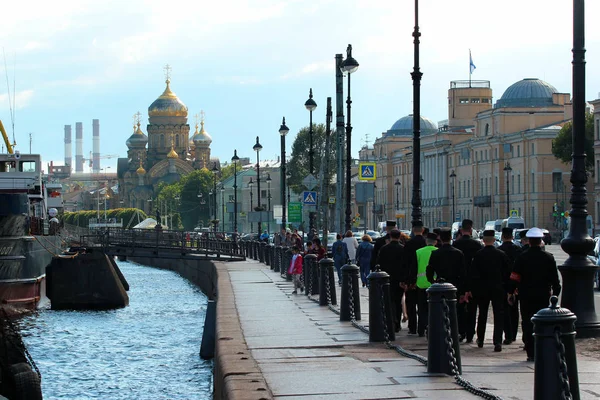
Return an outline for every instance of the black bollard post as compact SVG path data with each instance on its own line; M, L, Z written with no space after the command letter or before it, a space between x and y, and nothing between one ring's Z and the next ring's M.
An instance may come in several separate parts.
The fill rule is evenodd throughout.
M331 304L333 305L337 305L337 300L336 281L336 277L337 273L335 270L334 264L330 264L332 265L328 268L329 272L329 287Z
M341 298L340 307L340 321L345 321L360 320L361 318L360 303L360 296L358 284L358 280L360 272L360 268L353 264L346 264L341 268L342 276Z
M559 400L571 398L575 400L580 400L575 344L575 323L577 319L576 315L569 310L558 306L558 299L555 295L550 298L551 304L548 308L541 309L531 319L534 325L535 355L534 382L534 400Z
M280 259L279 254L281 250L281 246L275 246L273 249L273 268L274 272L280 272L280 267L281 267L280 263Z
M265 265L270 266L271 271L273 268L271 264L270 249L272 245L270 244L265 244L264 242L262 243L266 245L263 247L264 251L264 261Z
M386 272L380 270L380 266L376 265L375 270L368 275L369 285L369 342L383 342L395 340L394 324L392 315L390 291L389 276Z
M445 373L450 375L461 374L462 370L458 336L458 327L456 309L456 287L449 283L435 283L427 289L429 307L428 324L428 358L427 371L430 373ZM451 344L451 349L448 344L449 340Z
M331 281L331 277L330 272L334 267L334 263L333 259L329 258L323 258L318 262L319 268L319 284L318 282L319 305L323 306L327 306L329 304L335 304L332 300ZM335 288L334 286L333 296L335 296Z
M285 263L286 258L285 254L288 248L286 247L282 247L282 248L279 255L281 267L280 268L280 277L285 278L290 265Z
M307 254L304 258L303 272L303 276L305 288L305 295L313 295L315 290L312 278L315 271L315 268L317 256L314 254Z
M259 260L261 263L265 263L265 255L266 243L264 242L259 242Z

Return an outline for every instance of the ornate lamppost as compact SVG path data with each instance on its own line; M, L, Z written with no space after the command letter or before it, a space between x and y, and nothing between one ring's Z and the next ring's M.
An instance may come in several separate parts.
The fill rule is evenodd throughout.
M309 99L305 102L305 106L308 111L310 115L309 128L309 173L312 177L314 170L314 165L313 161L314 157L313 138L313 130L312 115L313 111L317 108L317 103L313 100L312 87L309 92ZM316 216L316 212L312 211L309 214L309 232L314 232L314 224Z
M570 255L559 268L563 279L562 305L577 314L576 331L579 338L600 336L600 325L595 309L593 286L595 274L598 268L586 255L594 248L594 241L588 235L586 223L587 211L587 203L586 189L587 175L585 169L585 106L585 26L584 0L574 0L573 23L573 107L572 140L573 146L572 167L570 180L572 184L570 201L571 205L569 232L567 237L561 241L561 248Z
M282 220L281 229L286 229L287 222L286 219L286 214L287 210L285 193L286 187L286 162L285 141L285 137L289 131L289 129L285 123L285 117L283 117L282 123L280 127L279 132L281 139L281 188L282 210ZM288 196L288 203L289 201L289 195Z
M221 190L220 188L221 194L221 205L220 205L222 213L222 228L224 232L225 230L225 207L224 198L225 188L223 184L221 184Z
M237 155L237 150L234 150L234 155L231 160L234 164L234 183L233 187L234 191L234 220L233 231L237 233L237 219L238 215L237 208L237 162L239 161L239 157Z
M217 230L218 222L219 222L217 218L217 188L216 186L217 174L219 171L215 162L214 164L213 162L213 169L212 167L211 171L213 174L214 179L213 180L214 185L212 195L213 193L213 217L214 231L216 234Z
M345 225L346 231L351 230L351 165L352 161L351 154L351 135L352 131L351 118L351 74L357 70L360 64L352 57L352 46L350 43L347 48L347 58L342 62L341 67L342 71L346 73L348 78L348 93L346 102L347 106L346 142L346 194Z
M268 206L267 211L270 212L271 210L271 192L270 188L271 182L270 173L268 173L267 176L266 180L268 189L267 197L268 201ZM268 225L267 230L270 234L270 216L267 222Z
M250 207L249 216L253 211L253 188L254 182L251 177L248 183L248 187L250 188ZM250 225L251 227L250 232L254 231L253 230L253 222L251 222Z
M414 30L412 35L414 39L414 68L411 74L413 82L413 178L412 207L412 226L422 223L422 205L420 171L421 167L420 136L420 86L422 75L419 66L419 38L421 35L419 31L418 20L418 0L415 0L415 23Z
M399 212L400 207L399 202L399 194L401 183L398 178L397 178L394 184L396 187L396 207L395 214L398 214ZM399 220L397 216L396 218L396 223L398 227L399 225Z
M509 179L509 175L512 171L512 169L509 162L506 162L504 169L503 169L506 173L506 188L507 208L507 216L510 217L510 196Z
M449 177L452 178L451 192L452 198L452 214L451 221L450 219L451 225L456 219L455 200L455 183L456 175L454 170L453 169Z
M291 197L290 194L290 186L291 185L287 184L287 201L289 205ZM289 181L291 179L292 175L291 171L287 171L286 174L286 179Z
M256 143L253 148L257 155L257 162L256 166L257 170L257 176L256 180L257 186L257 211L260 212L262 211L261 201L260 182L260 169L259 162L260 164L259 154L262 149L262 145L259 142L259 138L257 135L256 139ZM262 227L261 214L259 214L258 230L259 236L262 232Z

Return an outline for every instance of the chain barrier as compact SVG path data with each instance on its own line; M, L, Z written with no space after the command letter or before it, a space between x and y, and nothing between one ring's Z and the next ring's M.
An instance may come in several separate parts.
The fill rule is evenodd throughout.
M502 398L475 386L470 382L462 377L458 369L451 333L450 310L446 298L442 298L444 317L444 325L446 336L445 340L447 347L447 354L449 358L450 369L457 384L462 387L467 391L475 395L483 398L487 400L502 400Z
M356 328L360 330L364 333L369 334L369 332L368 327L365 326L358 323L356 319L355 310L354 304L353 279L350 281L349 292L350 314L350 321L352 325Z
M25 356L27 363L34 369L41 381L41 374L39 370L32 357L28 351L23 341L20 333L13 322L12 322L5 311L2 307L2 324L4 340L10 341L14 348L21 349Z
M565 347L560 337L560 330L557 328L554 333L554 337L556 342L558 362L559 364L559 374L558 378L561 385L561 400L572 400L572 396L570 390L569 378L568 377L566 360L565 355Z

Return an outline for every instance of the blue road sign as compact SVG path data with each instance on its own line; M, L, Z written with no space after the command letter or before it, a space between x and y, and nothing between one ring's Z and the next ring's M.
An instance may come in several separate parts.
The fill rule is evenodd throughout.
M317 192L315 191L304 191L303 194L303 203L306 205L317 205Z
M370 163L364 162L366 163L360 163L359 166L359 180L375 180L376 178L376 165L377 164L368 162Z

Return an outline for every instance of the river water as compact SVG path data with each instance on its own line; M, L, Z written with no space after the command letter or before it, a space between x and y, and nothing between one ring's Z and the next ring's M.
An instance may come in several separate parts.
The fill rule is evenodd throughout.
M107 311L53 311L48 308L26 317L20 321L24 342L41 372L44 399L212 399L212 361L204 361L199 356L207 299L198 288L174 272L147 267L127 262L117 262L130 286L129 294L130 305L122 309Z

